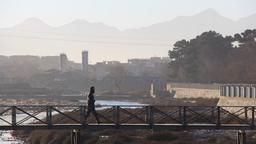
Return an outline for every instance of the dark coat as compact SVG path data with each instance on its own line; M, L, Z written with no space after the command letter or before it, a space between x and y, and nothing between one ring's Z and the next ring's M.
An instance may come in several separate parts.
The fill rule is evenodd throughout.
M95 101L94 96L91 92L88 97L89 98L88 101L88 106L90 107L94 107L95 105Z

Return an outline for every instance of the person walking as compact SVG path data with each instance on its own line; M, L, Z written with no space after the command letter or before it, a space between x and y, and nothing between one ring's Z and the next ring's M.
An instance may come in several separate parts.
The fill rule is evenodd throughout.
M95 109L95 100L94 96L95 90L94 86L91 86L90 88L90 92L88 96L88 106L86 118L86 120L88 116L89 118L90 113L92 113L96 119L98 124L100 124L100 123L97 113Z

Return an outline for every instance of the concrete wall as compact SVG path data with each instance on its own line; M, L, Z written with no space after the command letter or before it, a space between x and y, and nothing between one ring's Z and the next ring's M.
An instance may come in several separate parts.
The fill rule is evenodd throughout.
M229 97L233 97L248 98L256 98L256 85L254 84L227 84L220 86L220 90L221 96Z
M231 113L240 114L239 117L243 118L248 117L246 118L251 118L252 114L251 110L247 109L244 109L243 106L256 106L255 85L233 85L227 84L223 85L213 84L196 84L190 83L192 84L186 83L168 83L167 86L167 90L171 92L172 91L176 91L176 92L175 98L219 98L219 100L217 106L225 106L221 108L223 109L221 113L222 115L224 110L228 111ZM249 92L249 87L251 88ZM237 92L234 91L236 90Z
M238 85L230 84L221 85L217 84L205 84L185 83L168 83L166 86L167 90L171 92L171 91L175 91L176 93L175 98L219 98L218 106L256 106L256 98L255 85L251 85L241 84ZM234 111L238 109L238 108L226 108L230 111ZM239 92L235 92L235 90L239 88ZM250 94L249 92L249 88L247 87L250 87Z
M186 88L175 88L172 90L176 91L175 99L176 98L219 98L220 93L219 90L203 89Z
M176 98L219 98L220 96L220 92L219 85L217 84L207 84L189 83L168 83L166 87L167 90L171 92L174 91L176 92L175 97Z

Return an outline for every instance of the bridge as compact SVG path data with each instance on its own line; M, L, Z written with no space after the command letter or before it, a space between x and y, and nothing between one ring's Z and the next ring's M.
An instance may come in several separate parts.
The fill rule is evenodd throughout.
M10 106L0 105L0 130L22 130L45 129L107 129L111 128L118 129L171 129L175 130L182 129L212 129L235 130L255 130L255 106L243 106L245 107L237 106L161 106L139 105L125 105L115 106L105 105L97 106L97 112L100 119L101 123L97 124L92 114L87 120L86 115L87 106L77 105L20 105Z
M230 130L239 130L237 139L239 144L245 144L245 134L244 130L255 130L255 112L256 106L161 106L153 105L155 106L147 105L118 105L120 106L103 105L97 106L97 112L100 119L101 123L97 124L93 116L86 119L87 106L79 105L15 105L11 106L5 105L0 105L0 130L22 130L51 129L68 129L72 130L71 135L71 140L72 144L79 144L80 134L80 130L85 129L149 129L182 130L215 129Z

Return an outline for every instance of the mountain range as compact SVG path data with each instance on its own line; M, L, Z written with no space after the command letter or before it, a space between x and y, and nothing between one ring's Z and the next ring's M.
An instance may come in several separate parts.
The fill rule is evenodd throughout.
M206 10L191 16L180 16L168 21L163 22L144 27L133 29L121 30L103 23L91 23L85 20L78 19L64 25L53 27L36 18L30 18L19 24L13 27L0 29L0 46L4 54L11 55L12 53L17 54L26 54L49 55L64 52L71 55L71 58L76 61L80 61L80 51L84 49L91 51L91 62L106 60L118 60L125 61L126 59L135 57L142 58L153 56L167 56L169 50L174 42L183 39L189 39L206 31L213 30L224 35L232 35L236 33L240 33L247 29L256 29L256 14L253 14L235 21L221 15L213 9L208 9Z

